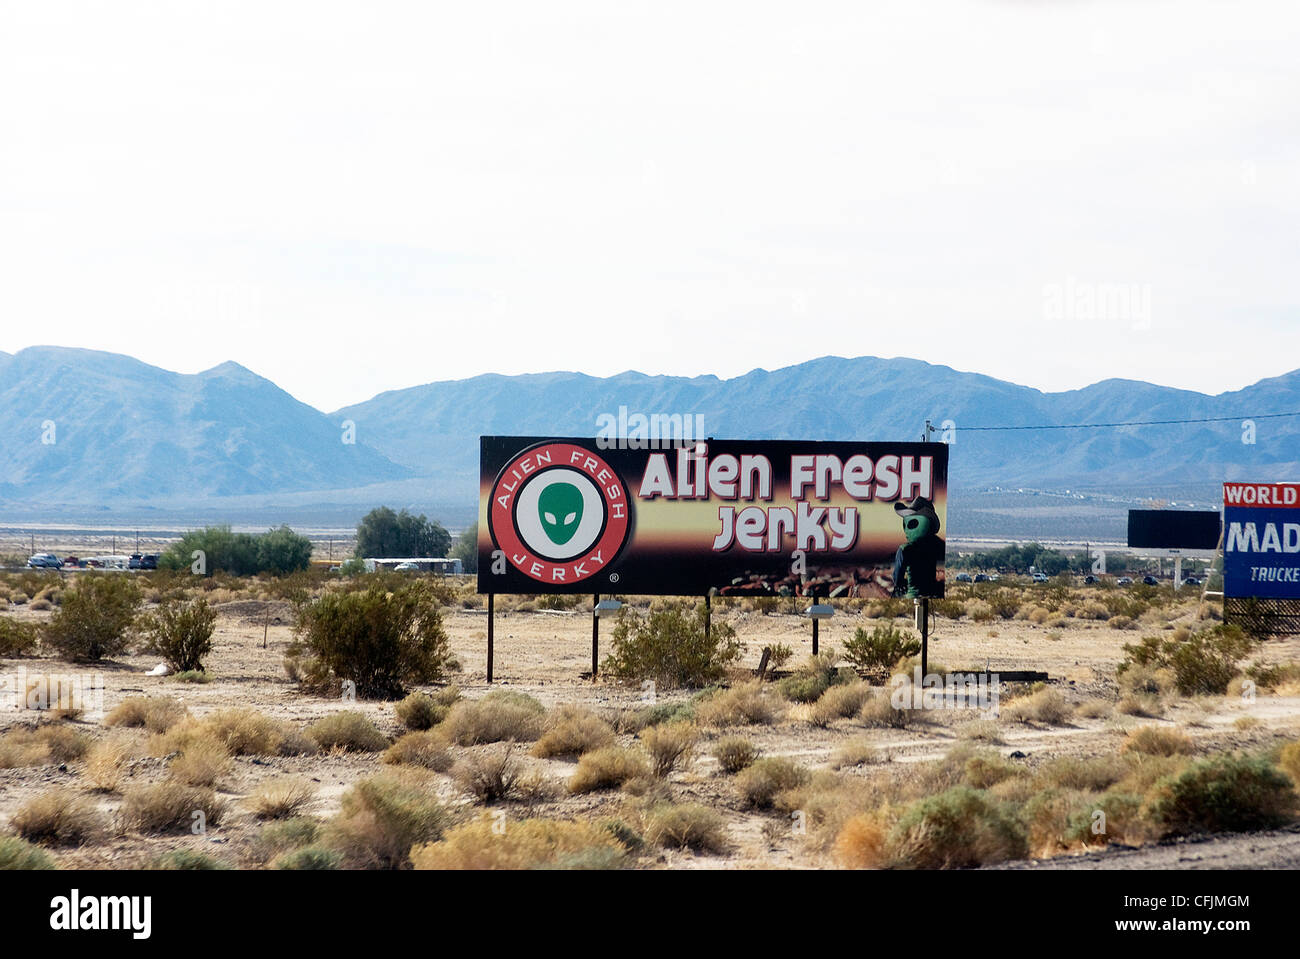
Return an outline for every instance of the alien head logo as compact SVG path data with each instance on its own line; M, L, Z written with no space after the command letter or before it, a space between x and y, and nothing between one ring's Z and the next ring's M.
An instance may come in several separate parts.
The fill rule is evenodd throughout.
M569 542L579 528L584 508L584 499L582 491L575 485L565 482L555 482L543 489L538 498L538 506L539 518L543 529L554 543L561 546Z
M616 471L598 454L581 445L554 440L528 448L507 462L493 484L488 518L491 541L502 550L509 565L531 579L547 584L567 585L606 574L628 538L631 518L626 489Z

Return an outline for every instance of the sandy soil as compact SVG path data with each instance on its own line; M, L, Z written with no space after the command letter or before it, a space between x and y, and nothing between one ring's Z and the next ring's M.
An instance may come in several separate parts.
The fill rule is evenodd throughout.
M301 725L342 708L359 708L390 736L401 732L390 702L347 703L305 694L286 678L281 661L293 635L288 605L241 602L222 607L208 669L215 681L203 685L144 675L159 659L131 654L102 667L106 710L140 692L179 698L198 716L229 706L246 706ZM931 660L951 667L1044 670L1071 701L1117 698L1113 678L1124 645L1142 634L1079 621L1054 629L1013 620L988 624L942 621L932 636ZM1163 719L1076 719L1067 727L1046 727L999 721L999 751L1033 765L1059 755L1098 755L1116 750L1127 730L1139 723L1177 724L1207 749L1247 748L1300 737L1300 697L1261 696L1253 705L1229 696L1180 701ZM201 848L239 865L249 865L258 823L240 802L266 779L291 774L310 778L320 791L310 815L331 816L348 785L381 769L377 755L325 754L312 757L239 757L219 791L233 812L205 836L119 835L105 842L57 853L65 867L119 867L139 865L169 848ZM528 692L547 706L575 702L595 708L642 707L642 690L582 679L590 667L591 620L586 612L497 612L495 686ZM673 852L648 853L642 866L678 868L809 868L831 864L781 813L750 810L739 800L729 777L720 775L705 741L692 767L671 777L674 799L707 803L724 815L732 848L726 856ZM822 730L803 720L797 707L781 724L739 729L767 755L789 756L812 768L826 768L837 745L867 735L894 763L939 758L961 740L964 725L988 717L974 710L931 711L924 722L904 731L869 729L856 720L841 720ZM1201 858L1183 858L1186 848L1160 847L1136 853L1118 851L1078 858L1080 867L1146 868L1150 864L1196 865L1294 863L1300 841L1294 833L1245 837L1239 846L1202 846ZM795 649L796 658L812 649L809 622L797 616L719 610L715 615L733 624L745 646L744 668L753 670L765 645L782 641ZM447 613L446 626L463 670L455 680L470 698L485 694L486 614L458 609ZM81 787L81 763L0 770L0 828L24 802L54 785ZM510 806L508 815L562 817L613 815L627 798L615 791ZM166 761L144 755L144 732L137 731L141 755L129 764L127 784L163 779ZM844 614L822 624L822 647L840 647L862 619ZM65 673L80 669L53 660L3 660L0 671L11 676L19 669ZM572 773L572 762L528 758L526 762L560 785ZM1281 661L1300 659L1300 639L1269 644L1269 659ZM438 776L438 790L452 805L469 805L448 776ZM50 614L23 607L2 614L36 621ZM33 715L11 712L0 715L0 725L13 726ZM98 719L77 724L96 738L106 732ZM118 808L120 795L97 798L106 813ZM1233 725L1244 714L1259 721L1248 729ZM1239 849L1275 849L1271 860ZM687 698L684 692L660 696L660 701Z

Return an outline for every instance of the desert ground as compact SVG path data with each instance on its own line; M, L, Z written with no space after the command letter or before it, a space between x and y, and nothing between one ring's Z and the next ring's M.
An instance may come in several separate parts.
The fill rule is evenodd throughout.
M871 722L858 714L816 721L813 705L782 700L771 681L761 691L777 709L772 720L756 723L696 722L697 744L685 760L652 784L569 793L578 756L530 756L531 743L451 746L456 762L509 749L529 789L486 803L471 795L452 769L418 771L419 788L438 798L454 824L494 816L499 824L531 819L621 822L640 833L650 804L706 807L719 817L720 833L703 843L633 842L621 864L641 868L819 868L855 864L838 840L848 813L885 777L922 779L892 797L900 803L949 784L944 765L959 769L975 755L1009 768L1002 778L1028 779L1054 762L1107 762L1122 754L1133 731L1144 725L1176 730L1190 742L1192 754L1261 753L1300 740L1300 690L1294 682L1245 698L1235 687L1225 695L1153 694L1154 708L1125 711L1116 673L1127 643L1196 623L1205 615L1197 596L1173 600L1162 614L1138 625L1072 617L997 618L984 622L937 617L930 638L930 662L950 669L1033 670L1048 673L1046 686L1003 684L998 710L952 708L921 710L902 729ZM103 707L63 720L12 705L0 718L0 737L53 724L72 728L81 742L66 755L0 768L0 833L14 833L18 811L51 791L82 798L98 811L100 828L87 840L42 845L60 868L147 868L179 849L200 853L215 864L260 869L274 860L264 838L269 821L255 812L259 788L290 779L305 783L311 798L293 813L323 823L342 814L348 790L369 777L406 770L382 762L382 752L332 748L305 755L236 754L215 777L215 792L226 813L205 830L145 831L123 821L124 801L134 788L167 780L177 755L146 728L105 724L122 701L141 696L174 699L197 720L231 708L249 709L298 729L339 711L359 711L390 741L406 732L390 701L350 700L304 692L286 673L285 656L294 640L294 608L284 599L235 597L216 589L217 625L203 683L147 674L161 659L137 650L98 664L71 665L43 655L0 661L3 675L102 675ZM660 707L701 702L698 691L657 689L590 678L591 630L589 599L575 609L539 610L522 598L497 599L494 684L486 684L487 616L467 577L459 586L463 600L443 607L443 622L459 669L426 693L454 684L471 701L499 689L526 693L551 711L566 704L586 708L613 725L616 745L636 750L645 731L629 718ZM1294 866L1300 863L1300 835L1286 830L1196 844L1130 838L1107 845L1035 841L1007 867ZM781 672L790 673L811 653L811 623L786 603L767 613L742 600L714 605L714 622L732 626L743 650L721 685L736 689L751 683L765 647L784 645L794 651ZM785 757L804 769L812 781L765 806L749 802L712 753L719 740L740 736L763 757ZM842 651L856 629L887 621L861 603L820 624L821 650ZM89 748L109 738L121 746L120 782L99 789L87 779ZM1009 707L1045 689L1059 692L1067 713L1045 721ZM1268 641L1256 658L1277 664L1300 663L1300 638ZM54 612L11 602L0 617L43 624ZM609 620L602 622L602 657L609 651Z

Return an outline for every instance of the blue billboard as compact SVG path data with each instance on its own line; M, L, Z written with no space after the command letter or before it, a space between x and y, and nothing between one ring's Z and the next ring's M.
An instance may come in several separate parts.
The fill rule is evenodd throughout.
M1224 483L1224 592L1226 597L1273 599L1300 599L1300 484L1268 484Z

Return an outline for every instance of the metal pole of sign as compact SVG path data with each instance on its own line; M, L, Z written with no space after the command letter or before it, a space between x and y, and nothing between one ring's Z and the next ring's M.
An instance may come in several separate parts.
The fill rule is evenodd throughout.
M711 623L711 599L710 595L706 593L704 597L704 631L706 639L710 637Z
M923 679L928 675L928 659L929 599L924 597L917 600L917 610L920 621L919 626L921 634L921 672Z
M812 653L814 657L818 654L819 646L819 619L814 617L812 621Z
M597 608L600 602L600 598L599 594L594 594L593 600L592 623L592 670L591 668L592 681L595 682L597 677L598 661L598 652L599 634L598 629L599 619Z
M487 632L487 653L486 680L488 684L492 684L493 680L494 650L494 594L489 593L487 610L489 618Z

